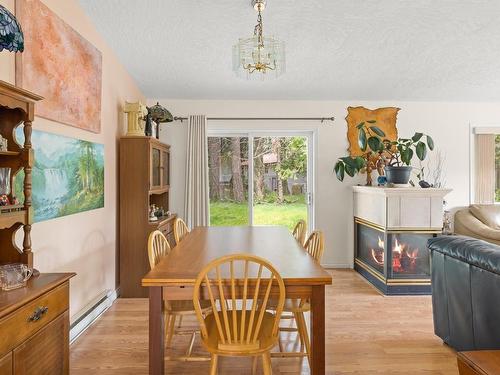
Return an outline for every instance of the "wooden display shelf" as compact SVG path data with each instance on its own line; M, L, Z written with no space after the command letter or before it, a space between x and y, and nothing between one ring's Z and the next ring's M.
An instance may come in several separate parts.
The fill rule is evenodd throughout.
M169 186L164 186L164 187L156 189L149 190L149 195L157 195L165 193L169 191Z
M16 156L20 155L20 152L14 151L0 151L0 155L7 156Z
M12 205L0 206L0 215L6 213L14 212L24 210L24 205L22 204L15 204L17 205Z
M32 210L32 173L34 162L34 152L31 141L32 127L35 111L35 103L43 98L38 95L0 80L0 135L6 139L10 150L0 151L0 167L11 169L10 183L12 188L16 174L20 169L24 169L24 177L22 181L24 198L24 205L18 205L0 206L0 263L11 262L22 262L33 268L33 258L31 238ZM24 141L21 145L17 141L15 131L21 125L23 126ZM22 228L23 232L22 248L18 247L15 242L16 232Z
M172 214L168 216L165 216L167 215L159 217L158 220L154 221L151 221L150 219L149 223L150 225L159 226L165 225L167 222L172 220L176 218L177 215L176 214Z
M22 210L10 212L0 213L0 229L4 229L12 227L12 226L17 223L24 224L22 225L27 224L27 211L24 209Z

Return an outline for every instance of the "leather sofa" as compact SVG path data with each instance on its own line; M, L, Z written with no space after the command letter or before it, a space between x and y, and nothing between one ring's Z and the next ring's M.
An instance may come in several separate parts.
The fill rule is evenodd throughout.
M455 213L454 220L454 233L461 235L477 238L500 245L500 205L488 204L484 205L474 204L467 208L459 210Z
M431 254L432 302L433 306L434 332L447 344L459 351L494 349L500 349L500 246L473 238L461 236L440 236L428 240L428 247Z

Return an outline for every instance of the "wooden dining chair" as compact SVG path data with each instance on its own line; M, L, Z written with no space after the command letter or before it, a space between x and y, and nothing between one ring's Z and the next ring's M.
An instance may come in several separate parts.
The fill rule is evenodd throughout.
M302 247L304 244L307 228L306 223L305 221L301 219L296 224L294 228L292 233L295 238L299 243Z
M191 339L185 357L171 358L170 359L188 360L192 358L199 361L199 357L193 357L191 356L195 338L197 331L176 331L175 326L176 320L179 316L179 321L185 315L194 315L195 313L194 307L191 300L169 301L164 300L163 305L163 312L165 325L166 345L167 347L171 345L172 339L175 334L191 335ZM171 250L168 241L162 232L156 229L155 231L151 232L148 239L148 256L151 269L153 269L162 259L168 255ZM211 306L208 301L204 301L203 306L203 313L205 314L211 310ZM180 328L180 323L178 327Z
M253 255L243 254L236 254L222 257L211 262L199 273L194 286L193 302L201 329L202 342L211 355L211 375L217 374L218 356L254 356L254 371L257 357L262 357L264 374L268 375L272 373L270 354L271 349L276 345L278 338L279 323L285 299L285 288L284 283L280 275L269 262L262 258ZM278 287L277 294L272 293L277 302L273 313L268 311L269 297L273 284ZM212 305L212 312L205 316L199 299L207 295Z
M286 299L285 302L281 319L291 319L296 321L296 328L292 327L280 327L280 331L297 331L300 339L301 345L300 352L284 353L281 341L279 341L280 355L288 357L300 357L307 356L310 366L310 340L304 313L309 312L311 308L309 299ZM324 234L320 231L316 230L311 233L304 245L304 249L312 256L317 263L320 263L324 252Z
M176 244L179 244L183 239L190 231L186 224L182 219L177 217L174 222L173 233L174 231L174 237Z
M316 262L320 263L323 255L324 249L324 234L320 231L316 230L311 233L304 245L305 250L313 257Z

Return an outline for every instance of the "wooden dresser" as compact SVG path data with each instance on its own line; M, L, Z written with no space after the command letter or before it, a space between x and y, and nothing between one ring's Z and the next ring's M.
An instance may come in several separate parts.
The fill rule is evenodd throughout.
M69 280L75 274L41 274L35 270L34 275L28 281L26 286L8 291L0 291L0 375L64 375L69 373ZM35 103L43 98L0 80L0 135L7 140L7 148L0 149L0 169L10 169L10 191L5 193L9 204L0 206L0 264L21 263L33 268L33 257L31 237L31 228L33 219L32 196L32 170L34 163L34 153L31 142L32 124L35 111ZM20 170L24 171L22 195L15 198L12 192L16 175ZM19 145L15 136L15 129L23 123L24 143ZM16 232L22 230L23 237L21 249L15 242Z
M157 221L149 221L149 207L152 203L159 207L163 207L165 211L169 211L170 167L170 146L163 143L152 137L140 136L125 136L120 139L119 157L120 167L119 189L120 247L120 296L125 298L132 297L148 297L148 290L140 285L143 277L150 269L147 251L147 240L150 233L155 230L161 230L166 236L171 247L176 246L173 234L173 222L175 215L161 218Z
M0 375L38 375L43 374L58 375L69 374L69 280L74 274L42 274L29 280L26 287L8 291L0 291Z

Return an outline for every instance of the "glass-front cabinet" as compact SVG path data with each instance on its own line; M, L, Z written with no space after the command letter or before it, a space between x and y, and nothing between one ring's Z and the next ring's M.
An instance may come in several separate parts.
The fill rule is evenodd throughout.
M169 185L169 162L170 156L168 147L162 144L151 144L150 165L151 165L150 180L150 190L155 191L162 191L168 189Z
M168 186L170 185L169 180L170 180L169 176L170 170L169 171L170 161L170 154L169 150L162 150L161 155L161 174L162 182L163 186Z

